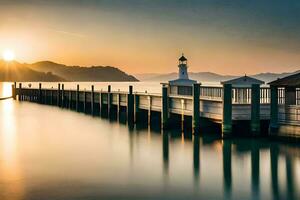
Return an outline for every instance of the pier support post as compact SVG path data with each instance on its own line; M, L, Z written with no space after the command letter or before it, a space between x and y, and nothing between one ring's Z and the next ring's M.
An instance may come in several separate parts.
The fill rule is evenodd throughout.
M136 93L134 96L134 102L135 100L134 105L135 105L134 118L134 122L137 123L138 119L137 121L139 114L139 97Z
M85 88L84 90L84 99L83 106L84 110L83 108L85 114L87 111L87 93Z
M63 107L64 109L65 105L65 98L64 94L65 96L64 88L64 84L62 84L61 93L61 107Z
M21 98L23 98L22 91L22 83L19 83L18 96L19 101L20 101L24 100Z
M161 119L162 125L161 123L162 129L167 129L168 127L169 110L168 93L168 87L164 86L162 88L162 108Z
M102 117L103 111L103 96L102 89L99 94L99 113L100 117Z
M195 134L199 134L200 126L200 83L199 85L198 83L193 85L193 117L192 121L193 133Z
M260 85L256 84L253 84L251 88L251 131L253 135L258 135L260 132Z
M43 84L39 83L38 97L38 103L42 103L42 85Z
M112 117L111 116L111 107L112 100L111 96L112 98L111 93L111 85L108 85L107 98L107 108L108 118Z
M60 106L60 83L58 84L57 95L57 106Z
M223 113L222 130L222 135L223 137L227 137L231 136L232 132L232 85L230 84L224 84L223 87Z
M270 116L271 114L270 125L269 130L270 134L275 133L278 129L278 88L274 86L272 86L270 87L271 91L271 105Z
M16 82L14 82L14 84L12 86L12 96L15 101L16 99Z
M92 85L91 88L91 114L94 115L95 113L94 109L95 105L94 100L95 100L94 95L95 97L94 90L94 85Z
M76 97L76 110L78 113L79 109L79 84L77 84Z
M134 99L133 90L133 86L130 85L129 88L129 92L127 98L127 120L129 125L133 125L134 123Z
M68 103L68 108L71 109L72 107L72 90L69 90L69 94Z
M50 104L53 105L53 97L54 99L53 94L53 88L51 88L50 97Z

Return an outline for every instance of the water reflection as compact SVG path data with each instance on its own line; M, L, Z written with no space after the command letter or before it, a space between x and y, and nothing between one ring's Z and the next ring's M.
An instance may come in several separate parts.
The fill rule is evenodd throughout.
M208 133L201 136L185 136L180 133L168 132L155 132L146 127L127 126L111 121L48 106L37 105L24 102L20 103L10 100L0 101L0 128L1 132L0 163L0 181L1 185L0 194L0 199L84 199L91 196L95 199L101 198L144 199L265 199L299 199L299 187L300 179L297 166L300 167L300 150L299 145L295 144L272 142L266 139L231 139L222 140Z
M223 143L223 179L224 195L228 198L230 198L232 190L232 165L231 167L232 161L232 145L231 140L224 140Z
M13 96L12 95L12 83L6 82L0 82L0 98L7 97Z
M0 117L0 131L1 129L0 136L0 143L1 141L0 150L0 178L0 182L4 182L8 184L1 185L0 194L10 194L9 197L0 195L1 199L5 199L16 200L22 199L24 191L24 186L22 180L22 175L19 158L18 145L18 137L15 125L17 124L13 115L14 111L14 106L13 108L12 100L4 100L0 105L0 109L1 115L4 115L6 117ZM10 183L14 182L14 184Z

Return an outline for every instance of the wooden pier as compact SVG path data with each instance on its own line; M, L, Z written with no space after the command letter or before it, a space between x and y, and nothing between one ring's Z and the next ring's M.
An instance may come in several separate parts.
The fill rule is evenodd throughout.
M271 89L254 85L248 88L233 87L230 83L219 87L202 86L194 83L192 96L170 95L168 87L163 85L161 94L138 93L130 85L127 92L113 91L110 85L106 91L95 91L92 85L90 90L81 90L78 84L76 90L65 89L63 84L58 84L56 89L52 89L43 88L41 82L38 88L28 88L22 87L22 83L16 84L12 87L14 99L21 101L27 101L66 108L90 114L111 117L115 115L119 116L120 112L125 111L127 122L131 124L137 123L140 118L150 123L154 115L159 118L159 124L162 129L168 129L174 127L174 122L171 117L176 115L182 125L189 122L193 133L198 134L201 128L206 126L206 122L209 121L221 127L221 132L223 137L230 136L239 127L244 127L246 123L249 131L253 136L268 132L260 125L270 121L270 105ZM147 116L140 117L143 113Z

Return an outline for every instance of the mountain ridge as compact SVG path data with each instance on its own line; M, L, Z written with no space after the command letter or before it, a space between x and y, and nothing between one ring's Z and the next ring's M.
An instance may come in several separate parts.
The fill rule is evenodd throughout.
M45 81L49 82L62 81L97 81L102 82L107 81L111 82L118 81L122 82L123 81L139 81L135 77L126 73L115 67L107 66L93 66L89 67L73 66L69 66L51 61L41 61L30 64L26 63L20 63L16 61L6 62L0 59L0 81Z
M219 82L224 81L235 78L239 77L241 76L235 75L224 75L211 72L189 72L189 78L192 79L196 80L200 82ZM135 78L136 77L141 81L148 81L148 82L152 81L156 81L165 82L170 80L175 79L178 77L178 73L174 72L170 72L172 73L161 74L155 73L135 74ZM274 73L270 72L266 72L250 75L251 77L259 79L265 82L266 83L268 83L279 78L281 78L292 74L299 73L300 71L300 70L296 70L298 71L290 72Z
M34 63L29 66L32 69L41 72L45 72L43 73L50 71L55 74L67 80L74 81L108 81L112 82L117 81L139 81L135 77L126 73L122 71L116 67L108 66L92 66L88 67L78 66L69 66L62 64L57 63L50 61L41 61Z

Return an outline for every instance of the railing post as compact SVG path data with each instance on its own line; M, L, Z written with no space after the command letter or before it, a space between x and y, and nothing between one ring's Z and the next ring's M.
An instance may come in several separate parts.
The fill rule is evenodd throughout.
M129 88L129 92L127 98L127 116L128 124L130 125L134 124L134 101L133 90L133 86L130 85Z
M253 135L256 135L260 133L260 85L258 84L253 84L251 88L251 131Z
M270 87L271 91L271 105L270 116L271 114L270 125L269 130L270 134L275 133L278 129L278 88L274 86L272 86Z
M76 97L76 110L78 113L79 109L79 84L77 84Z
M231 136L232 132L232 85L230 84L224 84L223 87L223 113L222 130L222 136L225 137Z
M42 103L42 85L43 84L39 83L38 97L38 103Z
M22 97L23 99L22 94L22 83L19 83L18 96L19 101L22 101L23 100Z
M92 85L91 88L91 114L94 115L95 114L94 107L95 106L94 99L95 99L94 96L94 85Z
M168 93L168 87L164 86L162 86L162 111L161 116L162 122L161 127L162 125L162 129L167 129L168 127L169 110Z
M111 94L111 85L108 85L107 98L107 108L108 118L112 117L111 116L111 105L112 101Z
M194 134L198 134L200 129L200 85L201 84L197 83L193 85L193 120L193 132Z
M60 106L60 83L58 83L57 96L57 106Z

